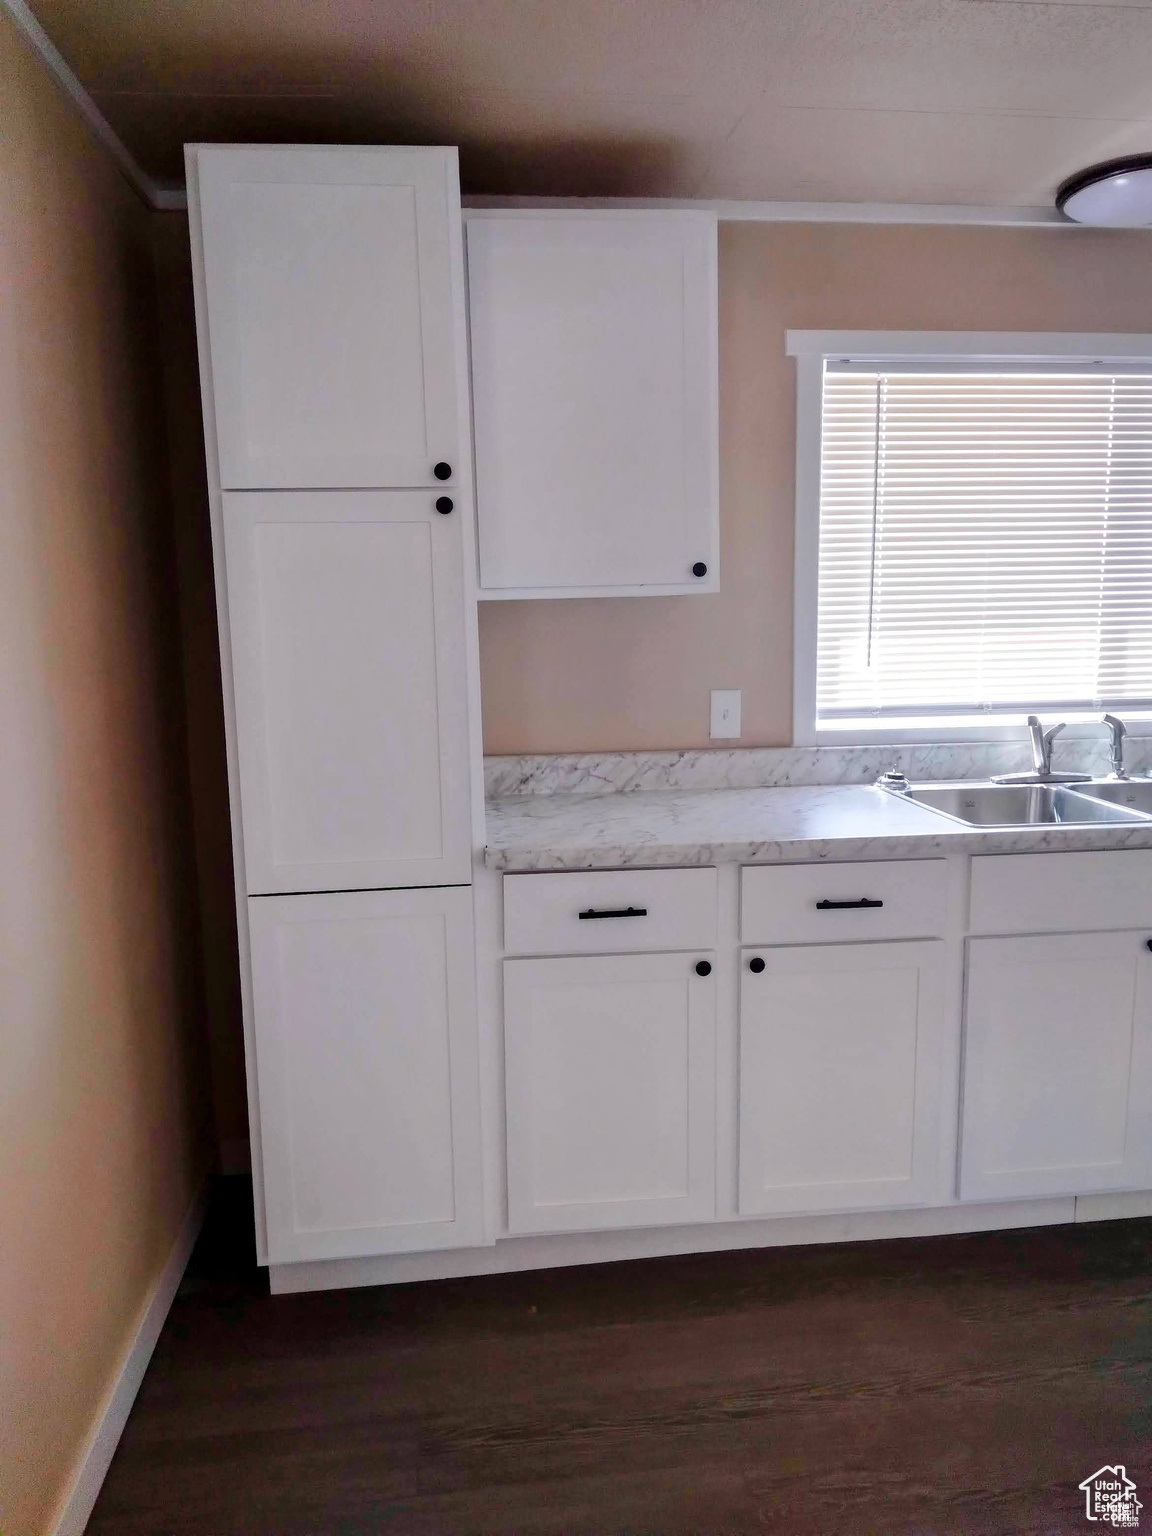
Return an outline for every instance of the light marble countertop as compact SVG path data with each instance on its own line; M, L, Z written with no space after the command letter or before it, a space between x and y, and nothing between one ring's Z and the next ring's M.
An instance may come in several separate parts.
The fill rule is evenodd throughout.
M720 862L762 863L932 857L951 852L977 853L1071 851L1152 847L1152 823L1079 826L1042 825L992 829L970 828L876 788L862 785L822 785L802 787L638 791L633 793L520 795L488 800L485 863L492 869L513 872L671 866L705 866Z

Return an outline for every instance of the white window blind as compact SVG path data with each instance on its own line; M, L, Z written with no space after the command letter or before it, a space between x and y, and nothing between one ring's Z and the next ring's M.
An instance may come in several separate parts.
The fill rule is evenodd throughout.
M1028 709L1058 707L1066 711L1152 707L1152 371L1112 371L1077 363L1014 368L937 363L893 366L826 363L822 414L817 642L817 722L1022 713Z

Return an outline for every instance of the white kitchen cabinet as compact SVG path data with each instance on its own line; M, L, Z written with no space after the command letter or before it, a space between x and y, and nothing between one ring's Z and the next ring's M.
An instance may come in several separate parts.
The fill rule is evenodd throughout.
M472 1245L485 1241L472 915L473 791L480 771L475 682L475 614L468 601L474 560L463 265L456 154L451 148L189 146L186 155L234 855L259 1258L289 1271L319 1262Z
M243 492L224 495L224 523L246 873L249 894L466 883L471 873L468 710L465 665L465 615L459 511L441 514L431 492Z
M1121 849L1078 852L1046 852L1034 854L980 855L971 860L970 932L975 935L1121 930L1139 925L1152 925L1152 849Z
M938 937L945 932L948 903L948 880L945 862L939 859L858 862L752 866L743 869L741 879L741 941L745 944L799 944Z
M467 427L458 420L458 360L454 329L464 300L459 275L459 189L455 148L199 146L189 152L189 180L202 228L207 325L218 442L220 482L224 488L416 487L456 478Z
M960 1190L963 1199L990 1199L1152 1187L1152 964L1144 931L977 939L969 942ZM1040 867L1043 855L1028 861Z
M940 941L810 946L744 952L741 961L739 1133L739 1208L742 1214L780 1214L929 1203L937 1200L941 1061L943 1049L943 945Z
M718 468L716 219L712 213L689 211L560 211L468 215L466 223L481 597L520 597L709 592L718 590Z
M505 961L504 969L508 1206L510 1232L527 1233L649 1226L711 1219L715 1211L714 1128L715 978L710 955L677 953Z
M472 1245L483 1241L471 891L460 889L355 893L252 898L249 905L269 1258L275 1263Z
M503 880L504 948L510 956L647 952L714 948L717 936L717 871L709 868L667 869L526 873L506 875Z

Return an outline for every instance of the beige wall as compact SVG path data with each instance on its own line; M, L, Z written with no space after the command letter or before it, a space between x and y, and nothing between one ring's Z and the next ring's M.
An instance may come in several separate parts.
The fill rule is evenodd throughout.
M793 328L1152 331L1152 236L1141 233L834 225L760 225L722 224L720 240L721 410L721 591L718 595L482 604L480 622L485 751L491 753L707 747L709 689L743 689L743 746L782 745L791 740L794 377L784 350L784 331Z
M83 1444L207 1164L208 1116L201 1078L197 931L188 848L182 693L175 634L170 514L159 389L148 216L3 19L0 27L0 578L0 1234L0 1531L17 1536L47 1531Z

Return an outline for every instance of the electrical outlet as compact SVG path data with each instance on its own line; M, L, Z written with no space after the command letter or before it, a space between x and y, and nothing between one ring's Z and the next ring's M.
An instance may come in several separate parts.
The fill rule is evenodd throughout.
M732 739L739 738L741 734L741 689L732 690L712 690L710 697L711 701L710 716L710 735L712 739Z

